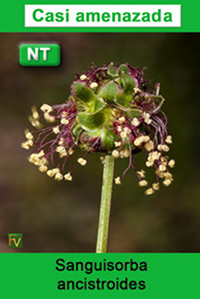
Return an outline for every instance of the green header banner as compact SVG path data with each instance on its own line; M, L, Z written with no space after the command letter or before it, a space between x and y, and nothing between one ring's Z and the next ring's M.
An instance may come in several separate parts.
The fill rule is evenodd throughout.
M157 299L180 298L184 299L189 298L199 298L199 276L200 254L180 254L176 253L172 254L167 253L127 254L74 254L58 253L34 254L0 254L1 272L1 294L2 298L11 298L10 293L14 297L23 299L42 298L94 298L119 298L152 298Z
M52 0L34 1L26 0L12 1L1 3L0 32L200 32L199 14L200 8L200 2L196 1L190 2L186 0L178 1L169 0L163 1L154 0L154 1L145 0L141 1L127 0L123 1L119 0L111 1L107 1L103 0L99 1L73 1L61 0L57 2Z

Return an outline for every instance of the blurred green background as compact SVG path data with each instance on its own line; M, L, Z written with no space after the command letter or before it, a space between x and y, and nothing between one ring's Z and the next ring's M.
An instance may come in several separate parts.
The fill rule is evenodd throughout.
M33 104L40 106L44 103L54 104L64 102L69 94L69 87L76 73L83 73L92 63L99 65L112 61L118 63L128 62L135 66L146 67L145 76L152 79L154 83L161 82L161 93L166 99L163 108L169 119L169 130L174 140L169 155L176 160L176 166L173 172L175 180L171 187L164 188L149 198L143 194L143 189L138 187L134 172L128 172L121 186L114 186L108 252L200 252L200 183L199 178L200 156L200 143L199 120L200 106L199 91L199 56L200 34L175 34L167 33L147 34L143 33L119 34L83 33L46 34L0 34L0 118L1 122L0 135L0 252L10 252L7 246L7 233L24 233L24 247L16 252L95 252L95 247L100 199L102 168L98 154L89 155L87 167L83 168L75 162L78 155L74 158L73 171L74 181L58 183L38 171L36 167L28 163L26 151L20 148L20 144L24 139L23 131L28 125L27 117ZM62 50L62 65L56 68L29 68L18 66L18 44L30 42L46 43L51 42L60 43ZM127 165L127 160L117 161L115 176L120 175ZM144 169L142 155L135 158L140 160L140 167Z

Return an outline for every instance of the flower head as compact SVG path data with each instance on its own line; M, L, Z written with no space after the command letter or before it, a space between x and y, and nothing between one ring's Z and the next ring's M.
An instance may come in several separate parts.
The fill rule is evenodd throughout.
M159 93L159 86L158 82L155 87L151 88L148 81L144 79L143 70L124 63L117 68L112 62L101 67L92 66L90 70L84 74L78 75L71 85L71 94L64 104L56 105L51 106L47 104L43 104L39 111L33 106L32 113L29 117L30 122L36 129L32 132L25 130L26 141L22 143L22 147L28 150L33 148L34 152L29 156L29 161L39 167L39 170L58 181L65 180L72 181L71 167L69 162L76 148L80 148L85 154L77 160L80 165L84 166L88 162L85 158L87 153L101 153L101 155L111 155L115 158L125 158L129 159L129 168L133 168L139 181L139 186L147 187L145 194L149 195L159 189L159 180L162 179L165 186L169 186L173 179L169 171L175 164L175 160L169 160L165 153L169 151L169 146L172 142L172 138L167 131L167 119L165 115L161 110L164 99ZM146 167L155 167L156 181L151 187L146 179L144 170L137 169L134 156L141 151L146 152L147 156ZM121 178L117 177L115 180L115 184L121 184ZM44 121L47 125L43 125Z

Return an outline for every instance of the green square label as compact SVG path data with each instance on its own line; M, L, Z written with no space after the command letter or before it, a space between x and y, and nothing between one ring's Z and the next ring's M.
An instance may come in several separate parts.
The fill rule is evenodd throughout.
M22 248L23 244L23 234L19 233L9 233L8 236L8 247L11 248Z
M21 66L27 66L25 67L31 66L36 67L55 66L59 66L60 64L60 46L57 44L21 44L19 48L19 62Z

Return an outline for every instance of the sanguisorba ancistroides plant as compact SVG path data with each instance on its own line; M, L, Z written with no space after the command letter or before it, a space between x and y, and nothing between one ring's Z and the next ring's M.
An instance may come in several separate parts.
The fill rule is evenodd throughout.
M128 169L133 168L138 179L138 185L145 188L145 194L150 195L159 190L161 179L164 186L169 186L173 180L170 170L175 164L175 160L170 160L168 156L169 146L172 142L172 138L167 131L167 118L161 110L164 99L159 93L160 83L156 84L154 88L150 86L149 81L144 79L143 70L125 63L117 67L112 63L100 67L92 66L90 70L84 74L77 76L71 87L71 94L64 104L50 106L46 104L41 105L39 113L36 107L32 107L32 114L28 117L35 130L33 131L25 130L26 141L22 143L22 147L28 150L33 148L34 152L28 158L30 162L38 166L39 170L58 181L66 180L72 181L71 159L75 149L79 147L83 152L82 157L78 158L78 163L83 166L87 164L86 157L88 153L101 153L100 159L104 165L102 191L96 253L106 253L113 180L114 166L114 160L120 158L129 159L128 167L121 176L115 177L115 183L120 185L122 178ZM146 167L155 167L155 180L150 184L146 179L145 170L136 168L135 155L142 151L147 152ZM43 125L43 119L47 125Z
M173 180L170 168L174 167L175 161L169 159L167 154L169 150L169 146L172 142L172 138L167 131L167 118L161 109L164 99L159 93L160 84L158 82L152 89L149 85L149 81L144 79L143 70L136 67L133 67L126 63L116 67L113 63L109 63L100 67L92 66L90 70L84 74L75 76L77 77L71 86L71 94L64 104L50 106L44 103L40 108L40 112L37 111L36 107L32 107L32 113L29 117L30 122L36 129L33 131L25 130L26 141L22 143L22 147L28 150L34 148L34 152L29 156L29 161L39 167L39 171L43 172L58 181L65 180L72 181L72 171L70 161L75 149L78 147L83 151L83 157L78 158L78 162L83 166L87 164L86 155L89 153L100 153L102 163L104 159L104 155L109 155L115 158L125 158L129 159L129 167L134 169L139 182L139 186L146 187L145 194L150 195L160 188L160 179L165 186L169 186ZM145 170L137 168L134 156L141 151L145 151L147 155L146 166L155 168L156 180L150 185L145 177ZM115 178L115 184L121 184L121 177L119 176ZM43 125L42 117L48 125Z

